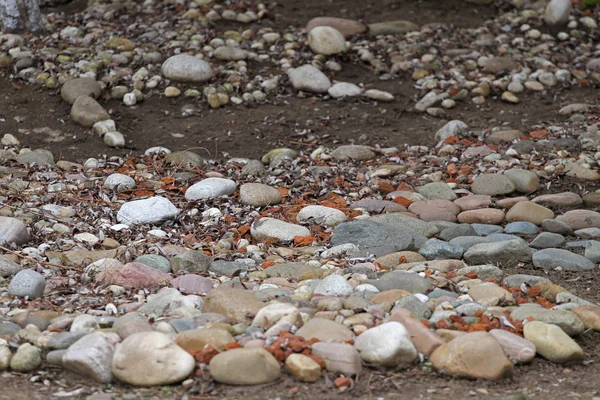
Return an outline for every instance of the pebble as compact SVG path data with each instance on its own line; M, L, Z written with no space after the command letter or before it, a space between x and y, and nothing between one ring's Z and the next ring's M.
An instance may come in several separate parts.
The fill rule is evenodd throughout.
M349 160L362 161L370 160L375 158L375 154L371 148L366 146L356 145L345 145L337 148L330 154L335 160L342 161L351 161Z
M166 60L161 67L161 71L164 77L173 81L179 82L202 83L210 80L213 76L213 71L211 66L207 62L196 57L184 54L179 54L171 57Z
M581 209L579 210L575 210L567 211L566 213L556 217L557 220L565 223L573 230L577 230L581 229L594 227L595 228L600 228L600 213L590 210L585 210Z
M346 215L340 210L329 207L314 205L310 205L302 208L298 214L297 213L296 221L301 224L310 223L308 224L315 223L324 226L335 226L347 220Z
M524 335L525 339L531 341L536 347L536 352L550 361L555 363L562 364L584 360L584 353L580 346L572 339L558 326L538 321L530 321L524 327Z
M498 242L477 244L469 248L464 254L463 259L469 264L477 265L489 263L499 264L505 266L514 266L520 262L528 262L532 259L531 251L526 242L520 239Z
M147 199L130 201L122 205L117 214L117 218L118 222L131 225L144 224L159 224L163 222L174 218L179 214L180 210L173 205L167 198L156 196Z
M328 372L339 373L350 376L358 375L362 371L361 356L354 346L346 343L333 343L317 342L312 345L312 354L320 358L324 361Z
M41 354L40 349L34 346L29 343L22 343L17 349L17 350L10 360L10 367L13 371L24 372L28 372L32 371L37 368L41 365Z
M516 189L512 181L506 175L498 174L483 174L474 179L470 189L476 194L495 196L502 195L507 195L513 193Z
M271 382L279 378L281 374L281 369L278 361L268 352L264 349L258 348L244 348L242 349L234 349L218 354L210 361L209 368L211 375L217 382L234 385L257 385Z
M418 354L416 349L411 340L409 333L401 323L391 321L370 329L361 334L355 341L355 346L364 361L371 364L380 365L389 367L408 366L417 358Z
M223 196L229 196L235 191L237 184L233 180L221 178L207 178L189 187L185 193L186 200L193 201L204 199L211 199Z
M553 248L558 248L563 246L567 242L564 236L559 234L548 232L541 232L530 244L531 247L540 249Z
M78 96L72 106L70 115L72 120L79 125L90 128L97 122L110 119L109 115L99 103L94 99L86 95Z
M318 69L311 65L305 65L288 71L288 75L295 90L310 92L311 93L326 93L331 86L330 79Z
M342 53L347 50L345 38L343 34L335 28L328 26L316 26L308 32L308 39L307 37L308 44L312 51L318 54L327 55L332 55Z
M35 298L43 296L46 285L46 283L43 275L31 269L28 269L20 271L12 278L8 287L8 291L9 295L13 296Z
M288 356L285 361L286 370L296 379L302 382L308 382L310 383L318 381L321 377L321 366L311 358L305 355L295 353Z
M532 361L536 354L536 348L534 343L506 330L498 329L493 329L488 332L500 345L509 359L513 362L519 364L525 364Z
M74 104L77 98L84 95L96 99L100 96L102 90L101 87L95 79L91 78L75 78L65 82L61 89L61 98L70 105Z
M363 33L366 31L367 27L358 21L347 19L331 17L317 17L310 20L305 27L305 30L308 34L314 27L321 26L328 26L334 28L347 37Z
M0 245L4 246L13 243L17 245L23 245L30 241L30 236L26 226L21 220L12 217L0 216Z
M554 213L550 209L535 203L527 201L522 201L512 206L506 215L507 222L516 222L525 221L537 225L541 225L544 220L550 219L554 219Z
M336 99L344 98L349 97L355 97L361 95L362 89L358 86L354 84L345 82L335 82L328 90L328 94L332 97Z
M107 177L105 181L103 186L108 189L118 191L125 191L130 190L136 188L137 185L135 181L132 177L123 174L117 173L113 173Z
M282 203L282 198L281 194L277 189L262 183L245 183L240 186L240 201L245 204L255 207L262 207Z
M111 364L117 343L120 341L120 337L115 333L99 332L100 333L89 334L84 336L69 347L62 356L62 366L66 369L91 379L100 383L106 383L111 382L113 377Z
M584 257L566 250L551 248L547 248L536 252L533 254L532 261L535 267L545 269L543 270L548 270L560 268L564 270L571 271L591 270L595 268L595 263Z

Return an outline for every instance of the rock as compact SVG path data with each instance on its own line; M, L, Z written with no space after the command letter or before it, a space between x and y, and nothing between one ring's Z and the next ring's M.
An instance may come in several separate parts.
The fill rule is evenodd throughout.
M210 65L205 61L193 56L184 54L179 54L168 58L163 64L161 70L164 77L173 81L179 82L200 83L210 80L213 76L213 71Z
M516 239L507 241L477 244L468 249L463 256L465 261L469 264L486 264L490 263L497 264L507 267L512 267L521 262L529 262L532 256L531 251L526 242L521 239Z
M250 205L256 207L262 207L282 203L282 198L281 193L276 188L260 183L246 183L241 185L240 190L240 201L244 204Z
M474 301L479 302L483 300L493 304L504 304L506 303L511 304L515 302L511 293L495 284L486 282L480 285L474 286L469 289L468 294Z
M164 288L157 293L149 296L146 303L137 309L137 313L145 314L149 316L160 316L167 312L171 312L175 311L179 308L195 308L202 305L200 302L196 301L197 297L195 296L183 296L177 289L171 288Z
M118 265L108 267L99 273L95 278L96 282L106 286L115 285L131 288L139 289L144 288L150 288L169 283L171 279L170 275L159 271L142 263L131 262L122 266Z
M360 161L370 160L376 157L374 152L371 147L358 145L344 145L336 148L331 154L334 159L340 161L353 161L351 160Z
M590 270L595 268L595 264L593 262L582 256L563 249L548 248L546 249L540 250L534 253L532 259L534 266L545 270L549 270L559 268L570 271Z
M77 98L84 95L96 99L100 96L102 89L96 80L92 78L75 78L77 79L72 79L65 82L61 89L61 96L64 101L70 104L74 104Z
M452 190L448 184L444 182L433 182L417 188L417 192L423 196L428 199L438 199L452 201L456 200L457 196Z
M493 329L488 332L500 345L509 359L513 362L519 364L523 364L531 362L535 356L536 352L536 347L532 342L506 330L498 329Z
M302 208L298 214L297 213L296 221L301 224L306 223L315 223L324 226L335 226L347 220L346 215L341 211L334 208L316 205L310 205Z
M214 50L213 54L215 58L221 60L230 61L234 61L245 60L248 56L247 52L239 47L227 46L221 46Z
M487 332L475 332L462 335L455 338L449 342L438 347L431 355L430 360L435 368L447 374L455 376L461 376L471 378L497 380L512 373L513 365L505 355L503 350L499 343Z
M378 256L389 254L394 252L419 248L426 239L420 232L400 224L395 224L391 218L388 225L370 220L356 220L342 223L337 225L333 233L331 241L332 245L339 245L347 243L353 243L361 248L367 249ZM386 217L394 214L385 214Z
M257 219L251 226L251 235L255 240L260 241L276 240L282 242L288 242L293 241L296 236L310 236L311 234L309 230L302 226L288 223L283 221L268 217Z
M66 369L101 383L107 383L112 381L112 365L113 355L117 344L120 340L120 336L115 333L99 332L98 333L90 334L84 336L69 347L63 355L62 360L62 366Z
M543 249L550 248L561 247L565 244L566 240L564 236L559 234L548 232L541 232L529 245L534 248Z
M316 26L308 32L308 39L307 37L308 44L312 51L318 54L327 55L332 55L342 53L347 50L346 42L343 34L336 29L328 26Z
M433 238L426 241L420 249L419 254L423 255L427 259L460 259L463 253L463 249L459 247L453 245L449 243L438 239Z
M483 174L476 177L471 186L473 193L493 196L504 195L508 195L516 190L515 186L508 176L500 174L491 174Z
M367 89L364 94L367 98L378 101L383 102L392 102L394 101L394 97L391 93L375 89Z
M585 247L584 256L589 260L594 263L596 263L600 262L600 242L598 241L590 241L590 243Z
M196 364L194 358L174 343L173 339L164 334L157 332L139 332L130 336L117 346L112 361L112 373L119 380L137 386L152 386L167 385L180 382L187 378L193 371ZM160 368L148 368L149 365L160 365Z
M474 210L464 211L459 214L457 218L458 222L466 224L489 224L496 225L501 223L504 221L505 215L502 210L496 209L487 208L485 209L478 209Z
M136 258L133 262L145 264L162 272L169 273L171 272L171 267L170 263L168 259L162 256L154 254L146 254Z
M29 233L25 224L21 220L14 218L10 217L0 216L0 245L5 246L12 243L16 244L18 246L26 244L30 240Z
M331 343L320 342L312 344L312 354L324 360L328 372L339 373L351 376L359 374L362 370L361 361L361 357L355 347L346 343Z
M220 351L224 351L227 344L231 343L235 341L229 332L223 329L211 328L203 328L201 329L193 329L184 331L177 334L175 338L176 344L189 353L200 352L208 345Z
M387 272L378 279L374 280L368 280L367 282L371 284L381 291L384 291L394 289L402 289L412 293L425 293L431 289L432 287L431 283L426 279L414 273L399 271L393 271L391 272Z
M504 173L511 181L515 187L518 192L525 193L530 193L536 191L539 187L539 179L536 173L530 170L526 170L513 168Z
M180 210L173 205L167 198L156 196L147 199L130 201L122 205L117 214L117 218L118 222L131 225L146 224L159 224L167 220L173 219L179 214Z
M317 294L327 296L349 296L353 292L353 288L347 280L343 276L339 275L332 274L323 279L317 286L312 294Z
M211 280L207 278L198 275L190 274L185 274L187 275L182 275L172 280L171 283L172 287L178 290L183 293L190 294L205 294L209 292L213 288L213 284Z
M486 208L490 206L492 202L491 200L491 196L487 195L468 195L455 200L454 203L459 206L462 211L466 211L479 209Z
M468 131L469 127L467 124L462 121L458 120L452 120L447 123L435 133L435 141L444 141L452 136L461 137Z
M421 319L429 319L431 315L431 311L429 309L417 296L413 295L409 295L403 297L396 302L394 307L392 310L392 318L397 321L403 323L403 319L396 319L398 318L393 316L395 312L401 309L405 309L411 312L416 318ZM420 342L416 339L412 339L416 342L414 344L418 347ZM404 326L407 327L407 325L410 332L410 325L408 324ZM427 338L427 335L422 337Z
M204 162L201 156L193 152L189 151L182 151L176 152L170 154L165 158L165 162L169 165L186 168L187 169L194 169L202 166Z
M110 116L98 102L89 96L83 95L76 99L72 106L70 115L72 120L79 125L90 128L97 122L110 119Z
M533 235L538 233L538 229L536 225L530 222L524 221L518 222L512 222L508 224L504 227L504 231L506 234L527 235Z
M558 326L538 321L531 321L524 325L524 335L525 339L531 341L536 347L536 352L545 358L552 362L561 364L580 361L584 359L584 353L580 346L572 339Z
M265 336L275 336L284 331L288 331L292 330L294 326L298 327L302 325L303 321L299 311L296 307L290 304L282 303L272 303L260 310L252 322L252 326L258 326L266 330Z
M308 34L313 28L320 26L326 26L331 27L337 30L344 35L345 38L355 35L364 33L367 29L365 25L364 25L358 21L347 19L331 17L318 17L310 20L307 24L305 30Z
M47 346L48 348L53 349L65 350L69 348L73 344L83 337L87 335L87 332L82 332L74 333L66 331L58 333L49 340Z
M392 321L367 330L360 335L355 341L355 347L359 352L363 360L368 363L390 367L406 366L411 364L418 356L417 350L411 340L408 332L401 323Z
M303 382L315 382L321 378L321 366L311 358L302 354L292 353L294 354L289 355L285 361L286 370L296 379Z
M349 97L354 97L358 96L362 93L362 89L358 86L354 84L345 82L337 82L331 86L328 90L328 94L332 97L336 99L344 98Z
M486 138L485 142L489 144L510 143L522 136L522 133L518 130L504 130L498 131L492 133Z
M532 319L546 323L555 325L560 327L564 332L570 336L575 336L581 334L585 328L583 322L572 312L565 310L551 310L535 305L529 305L525 304L513 310L510 315L513 319L520 321L533 318Z
M11 276L15 274L21 270L21 266L13 261L7 257L2 255L0 255L0 277L4 277L5 278Z
M600 213L594 211L588 210L571 210L560 216L556 217L556 220L561 221L567 224L571 229L576 230L593 227L600 228Z
M488 60L485 64L483 68L484 71L490 73L495 74L508 73L515 69L516 69L520 66L510 57L506 56L507 57L495 57Z
M568 22L572 7L570 0L551 0L546 7L544 15L544 21L549 25L562 25Z
M124 147L125 145L125 139L123 135L119 132L109 132L105 134L103 139L104 143L111 147Z
M9 369L10 365L10 362L13 355L11 351L8 346L4 345L3 345L1 346L0 347L0 371L4 371Z
M12 278L8 287L8 295L13 296L35 298L43 296L46 284L45 281L44 276L37 272L31 269L28 269L20 271Z
M565 192L561 193L558 193L542 195L535 197L531 201L537 204L552 208L554 207L561 208L566 207L571 208L579 206L583 204L583 200L578 194L570 192Z
M53 154L49 151L44 149L37 149L33 151L25 152L20 153L17 157L17 161L22 164L28 165L33 164L41 166L51 166L55 165L54 158Z
M600 180L600 173L594 170L585 167L575 162L571 162L566 165L565 171L567 176L579 179L592 181L596 181Z
M209 312L221 314L227 317L230 323L234 324L248 322L252 320L261 308L266 305L250 291L242 289L220 289L210 291L206 296L202 310L205 313Z
M70 331L72 333L84 333L86 334L100 328L98 321L95 316L84 314L78 316L74 318L71 324Z
M369 35L375 36L380 35L394 35L419 30L419 26L413 22L402 20L395 20L393 21L389 21L370 24L368 26L368 31Z
M129 176L123 174L117 173L113 173L107 177L103 185L107 189L118 191L125 191L129 190L134 189L137 185L134 179Z
M29 343L23 343L18 347L16 352L10 360L10 367L13 371L24 372L29 372L35 369L40 366L41 362L41 355L40 349L34 346Z
M345 342L354 338L352 331L343 325L327 319L321 318L312 318L299 329L295 334L306 339L306 340L317 339L322 342Z
M542 229L546 231L565 235L569 235L573 234L573 230L564 222L553 219L546 219L542 221Z
M402 324L408 333L411 340L418 352L428 357L432 354L435 349L444 344L444 341L424 325L422 324L420 320L407 309L398 307L395 307L389 321L396 321Z
M213 379L220 383L235 385L255 385L269 383L279 378L281 374L281 369L278 361L267 350L260 348L239 348L223 352L212 358L209 365L209 370Z
M231 195L235 190L237 185L233 180L221 178L207 178L193 185L186 190L185 195L186 200L193 201L204 199L213 199L218 197Z
M533 223L540 226L544 220L554 218L554 213L549 209L533 202L523 201L516 204L510 209L506 215L507 222L525 221Z
M278 148L270 151L261 158L261 162L264 164L270 164L276 157L281 156L287 156L292 159L297 158L299 154L296 150L288 148Z
M293 69L287 72L293 87L297 90L313 93L326 93L331 86L329 78L314 66L310 65L306 65Z
M494 265L475 265L473 266L466 266L461 268L456 271L457 275L465 275L472 272L476 273L478 278L482 280L490 280L494 279L499 280L502 278L503 274L502 270Z
M547 278L530 275L519 274L515 274L507 277L502 282L509 287L520 287L524 282L532 286L540 282L551 282Z

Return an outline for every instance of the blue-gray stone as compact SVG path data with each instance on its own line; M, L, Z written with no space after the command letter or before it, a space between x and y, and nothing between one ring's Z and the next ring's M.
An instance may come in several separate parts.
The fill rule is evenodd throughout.
M430 309L417 297L413 295L408 295L410 296L405 296L396 302L392 312L400 308L405 308L411 311L417 318L422 319L429 319L431 315Z
M462 304L454 309L460 315L472 317L474 317L477 312L480 311L486 311L486 307L476 302L471 302L463 304Z
M87 332L70 332L64 331L60 332L51 338L48 342L47 347L51 349L63 350L66 349L82 337L88 334Z
M171 272L171 268L170 261L165 257L159 255L153 254L148 254L137 257L133 262L138 262L146 265L156 269L162 272L169 273Z
M20 326L12 322L8 321L0 321L0 336L7 336L12 335L18 332L21 328Z
M43 296L45 288L45 279L41 274L31 269L27 269L18 272L12 279L9 285L8 290L9 295L14 296L34 298Z
M584 256L591 261L595 263L600 263L600 242L598 241L592 240L585 248Z
M520 287L524 283L528 284L529 286L533 286L541 282L550 282L550 280L544 277L522 274L517 274L506 277L502 282L509 287Z
M600 228L594 227L590 228L579 229L573 233L579 238L584 239L600 239Z
M430 292L427 296L431 299L438 298L446 296L447 297L451 297L455 298L458 297L458 294L451 291L446 290L438 288L436 288Z
M566 239L562 235L554 233L548 232L541 232L530 244L530 246L538 249L562 247L566 243Z
M426 241L421 247L418 253L422 255L427 259L461 259L463 252L462 248L453 245L447 242L437 239L433 238Z
M217 260L212 262L209 271L221 276L231 276L238 272L248 272L248 266L244 263L237 261L231 261Z
M472 236L477 236L476 232L470 224L455 224L455 226L449 227L441 231L438 237L443 240L449 241L457 237Z
M490 235L494 233L501 233L503 232L503 228L501 226L488 224L478 224L474 223L476 224L471 224L471 226L475 231L478 236L486 236Z
M503 273L501 269L494 265L475 265L473 266L468 266L461 268L457 271L457 275L465 275L472 272L476 273L478 278L482 280L490 280L495 279L499 280L503 277Z
M555 219L546 219L542 221L542 229L545 231L566 235L569 235L573 233L573 230L565 222Z
M538 233L538 229L536 225L530 222L524 221L517 222L513 222L508 224L504 227L504 232L507 234L516 234L529 235L533 235Z
M412 293L423 293L427 292L432 288L432 284L426 279L414 273L399 271L393 271L384 274L379 279L373 280L369 280L366 282L375 286L378 290L382 291L394 289L401 289L406 290Z
M524 240L518 239L505 241L478 244L472 247L464 253L464 260L469 264L473 264L477 265L493 263L505 267L512 267L521 262L530 262L532 251Z
M591 241L589 240L580 240L578 241L574 241L566 243L565 246L567 248L584 248L588 246Z
M488 241L487 237L475 236L460 236L454 238L449 241L449 243L466 251L473 246L477 244L483 243L487 243Z
M532 260L534 265L538 268L542 268L545 270L554 269L560 267L564 270L574 271L587 270L592 270L595 266L593 262L582 256L571 252L567 250L549 248L551 249L546 249L540 250L533 254Z

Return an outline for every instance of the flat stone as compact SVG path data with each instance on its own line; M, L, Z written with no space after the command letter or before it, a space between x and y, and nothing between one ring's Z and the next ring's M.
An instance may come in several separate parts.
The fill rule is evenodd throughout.
M562 364L570 362L574 362L583 360L585 356L583 351L579 345L571 338L558 326L538 321L531 321L524 325L524 335L525 339L531 341L536 347L536 352L545 358L552 362Z
M530 222L524 221L520 221L518 222L512 222L508 224L504 227L504 231L506 234L527 235L533 235L538 233L538 229L536 225Z
M503 271L498 267L494 265L472 265L461 268L456 271L457 275L465 275L469 273L475 272L478 278L482 280L494 280L492 279L500 280L503 275Z
M539 306L531 305L522 305L511 312L510 317L520 321L532 318L537 321L555 325L561 328L561 330L570 336L575 336L581 334L585 328L583 322L575 314L570 311L562 310L550 310Z
M600 228L600 213L594 211L581 209L579 210L573 210L569 211L564 214L555 218L558 220L566 223L571 229L576 230L593 227Z
M72 106L70 115L73 122L85 127L91 128L97 122L111 119L109 115L97 101L91 97L83 95L76 98Z
M541 249L562 247L566 242L565 236L559 234L548 232L541 232L530 244L531 247Z
M221 178L207 178L194 184L186 190L185 195L186 200L193 201L204 199L213 199L218 197L231 195L235 190L237 185L233 180Z
M590 181L596 181L600 180L600 175L597 171L583 166L575 162L571 162L566 165L564 172L565 171L566 176L571 177L578 179Z
M372 198L367 198L351 203L350 208L360 208L364 209L368 212L378 214L385 213L402 212L406 212L407 210L405 207L397 203L391 201L374 199Z
M308 45L314 53L325 55L332 55L342 53L347 50L346 41L344 36L341 32L334 28L329 26L316 26L308 32L307 41Z
M574 308L571 311L581 319L586 329L592 329L596 331L600 331L600 307L593 305L582 305Z
M107 383L112 381L112 364L113 355L120 338L116 333L100 332L84 336L69 347L62 357L62 366L66 369L101 383Z
M422 195L426 198L430 200L437 199L442 200L455 201L458 197L447 183L443 182L433 182L416 188L417 192Z
M335 246L348 243L352 243L362 249L369 249L370 252L379 256L405 250L411 250L419 246L425 241L425 237L419 233L409 228L385 225L371 220L356 220L354 221L341 223L335 227L331 240L331 244Z
M504 175L508 177L511 181L515 187L517 192L524 193L530 193L536 191L539 187L539 179L536 173L530 170L526 170L514 168L505 171Z
M513 183L507 176L500 174L482 174L475 178L471 186L472 193L492 196L507 195L515 191L516 189Z
M161 71L164 77L173 81L179 82L200 83L210 80L213 76L213 71L210 65L205 61L193 56L184 54L179 54L171 57L166 60L161 67Z
M482 224L490 224L495 225L499 224L503 222L505 217L504 211L497 209L488 208L486 209L480 209L465 211L461 212L458 216L458 222L462 223L475 224L477 223Z
M337 82L331 86L328 90L328 94L333 98L338 99L354 97L358 96L362 94L362 88L354 84L346 82Z
M358 375L362 371L361 356L354 346L346 343L333 343L319 342L312 345L312 354L320 358L324 361L328 372L337 373L341 373L350 376Z
M336 148L331 154L332 158L338 161L362 161L374 159L376 155L372 148L368 146L356 145L344 145Z
M345 342L354 338L352 331L345 326L336 322L322 318L312 318L299 329L295 334L306 339L306 340L317 339L322 342Z
M117 218L118 222L132 225L145 224L159 224L167 220L173 219L179 214L180 210L176 207L167 198L155 196L147 199L130 201L122 205L117 214Z
M115 285L131 288L139 289L144 288L150 288L169 283L171 279L170 275L157 270L144 264L132 262L122 266L118 265L110 266L101 271L95 278L96 282L106 286Z
M423 278L416 274L402 271L394 271L390 272L387 272L378 279L366 281L371 284L381 291L396 289L401 289L406 290L411 293L424 293L428 291L433 287L427 279Z
M308 223L315 223L324 226L335 226L347 220L347 216L341 211L334 208L317 205L310 205L302 208L297 215L296 220L299 224Z
M392 310L392 314L393 313L398 310L403 308L409 310L416 318L421 319L427 319L431 316L431 312L427 306L420 299L414 295L409 295L403 297L396 302Z
M206 296L202 310L204 312L216 313L221 314L227 317L230 323L234 324L247 322L251 321L259 310L266 305L250 291L242 289L220 289L210 291Z
M533 202L523 201L512 206L506 215L507 222L526 221L540 226L545 219L554 219L554 213L550 209Z
M74 78L76 79L67 80L63 85L61 89L61 98L67 103L72 105L78 97L85 95L90 97L96 99L100 96L102 89L96 80L92 78Z
M438 239L433 238L426 241L421 247L418 253L422 255L427 259L460 259L463 253L463 249L459 247L453 245L449 243Z
M189 273L206 272L211 268L212 259L199 250L190 250L176 256L171 261L171 267L173 272L176 273L182 272Z
M160 316L164 314L168 311L171 312L175 311L179 308L195 308L199 305L197 300L197 296L185 296L176 289L172 288L163 288L158 293L148 296L147 302L139 308L137 310L138 313L145 314L149 316Z
M551 208L560 208L567 207L571 208L579 206L583 204L583 200L578 194L570 192L559 193L542 195L536 197L531 200L533 202Z
M313 292L313 294L317 294L327 296L348 296L353 292L353 288L351 284L343 276L339 275L332 274L323 279L317 286Z
M534 266L547 270L555 269L560 267L564 270L573 271L590 270L595 268L595 264L591 261L584 257L566 250L561 249L547 248L536 252L533 254L532 259Z
M356 338L354 345L359 352L363 361L372 364L390 367L407 366L411 364L418 356L417 350L411 340L410 335L402 323L391 321L369 329Z
M573 234L573 230L565 222L554 219L546 219L542 221L542 229L549 232L561 234L565 235L569 235Z
M470 224L461 224L453 227L447 228L441 231L438 237L443 240L449 241L457 237L466 236L476 236L476 232Z
M162 272L169 273L171 272L171 268L169 260L165 257L159 255L153 254L148 254L137 257L134 262L142 263L158 270Z
M250 205L256 207L263 207L281 203L282 199L281 193L276 188L260 183L246 183L240 186L240 201L244 204Z
M305 27L305 30L308 34L314 27L321 26L328 26L333 28L337 30L341 33L347 38L351 36L364 33L368 28L363 24L358 21L349 19L330 17L317 17L310 20Z
M311 65L306 65L290 70L288 73L289 78L295 90L310 92L311 93L326 93L331 86L331 82L328 77L315 67Z
M193 152L189 151L182 151L178 152L174 152L170 154L165 157L165 161L168 165L186 168L187 169L194 169L202 166L204 162L201 156Z
M188 330L178 333L175 337L176 344L188 352L202 351L204 347L208 345L220 351L224 351L227 344L231 343L235 341L229 332L223 329L211 328L204 328L200 329L196 329Z
M238 47L228 46L221 46L214 50L213 54L216 59L227 61L236 61L245 60L248 56L248 52Z
M393 35L415 31L419 31L419 26L412 22L404 20L396 20L392 21L389 21L370 24L368 26L368 31L369 35L375 36L380 35Z
M466 211L489 207L492 203L491 196L487 195L467 195L469 196L464 196L454 200L454 203L459 206L462 211Z
M520 262L529 262L532 256L531 251L526 242L520 239L516 239L507 241L477 244L468 249L464 254L464 260L470 264L482 264L493 263L508 267L514 266Z
M282 242L288 242L293 241L296 236L310 236L311 234L309 230L302 226L288 223L283 221L268 217L257 219L251 226L251 234L254 239L258 241L263 241L274 240Z
M37 149L33 151L21 152L17 157L17 161L22 164L29 165L33 164L41 166L51 166L55 165L54 156L50 151L43 149Z

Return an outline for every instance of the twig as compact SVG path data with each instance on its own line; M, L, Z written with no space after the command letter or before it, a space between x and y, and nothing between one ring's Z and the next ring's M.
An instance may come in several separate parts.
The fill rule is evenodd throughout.
M82 269L81 268L70 266L66 266L53 263L44 261L40 261L28 256L23 255L15 251L9 249L3 246L0 246L0 250L2 250L5 252L16 255L16 256L34 263L36 263L40 264L44 266L50 266L57 267L63 269L68 269L80 271Z

